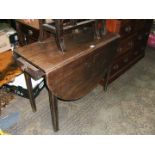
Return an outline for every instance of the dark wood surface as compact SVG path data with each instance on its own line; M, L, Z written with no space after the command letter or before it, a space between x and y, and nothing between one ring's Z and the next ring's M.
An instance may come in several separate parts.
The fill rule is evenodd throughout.
M84 96L92 90L99 82L104 76L116 52L117 40L115 40L108 44L104 45L104 46L92 51L86 55L82 55L74 60L74 61L68 63L53 72L50 72L47 77L47 82L50 89L56 96L62 99L68 100L72 100L80 98Z
M89 38L90 40L79 42L79 43L72 41L70 37L66 39L68 44L68 49L65 53L61 53L57 48L56 43L52 40L48 40L44 43L37 42L27 46L16 49L15 52L17 55L23 58L31 64L43 71L45 74L47 85L53 94L58 97L65 100L72 100L77 99L82 97L92 90L99 82L102 79L116 52L116 48L119 36L111 33L109 33L102 39L94 41ZM89 47L92 45L94 46L93 48Z
M35 42L38 41L40 32L39 20L36 19L31 21L32 22L25 22L24 20L20 19L18 20L16 20L16 28L18 35L19 45L22 46L30 44ZM47 38L51 37L49 36L51 35L47 32L46 31L44 37Z
M49 39L42 43L38 42L22 47L15 49L15 53L23 58L35 66L39 68L45 72L46 73L48 73L67 64L84 55L86 55L99 48L119 38L119 35L115 35L115 34L110 33L106 35L105 35L103 39L98 40L94 41L93 40L80 42L78 43L71 38L71 37L66 39L67 45L68 43L68 48L66 52L67 53L61 53L57 48L54 40L53 39ZM96 46L94 48L90 48L91 44L92 45Z

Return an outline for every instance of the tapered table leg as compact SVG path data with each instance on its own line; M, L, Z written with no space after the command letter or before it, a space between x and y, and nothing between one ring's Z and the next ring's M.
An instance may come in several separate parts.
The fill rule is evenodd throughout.
M52 120L53 128L55 132L59 130L58 119L58 112L57 101L57 97L53 95L51 91L49 90L48 89L49 95L49 97L50 107Z
M1 102L0 104L0 117L1 115Z
M104 91L107 91L108 84L111 71L111 67L109 67L106 74L105 78Z
M32 109L33 112L36 112L36 107L35 100L33 92L32 84L31 80L31 76L25 72L24 72L26 84L27 86L29 98Z

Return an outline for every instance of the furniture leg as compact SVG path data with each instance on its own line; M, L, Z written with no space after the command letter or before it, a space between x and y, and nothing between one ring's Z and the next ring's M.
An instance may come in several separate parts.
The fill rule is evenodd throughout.
M16 22L16 28L18 35L19 40L19 44L22 46L25 45L25 41L24 36L22 32L20 23Z
M105 82L104 87L104 91L107 91L108 84L111 71L111 67L109 67L105 76Z
M63 34L64 36L63 31L63 20L55 20L56 32L55 37L57 45L61 52L64 52L65 50L64 38Z
M1 109L2 105L1 107L1 101L0 104L0 117L1 115Z
M25 72L24 72L26 84L27 86L29 98L32 109L33 112L36 112L36 107L35 100L33 92L32 84L30 75Z
M49 95L50 108L51 112L52 120L53 128L55 132L59 130L58 119L58 112L57 101L57 97L53 95L51 91L49 90L48 89Z
M39 22L39 37L38 39L41 43L44 39L44 31L42 26L45 22L45 20L44 19L40 19Z

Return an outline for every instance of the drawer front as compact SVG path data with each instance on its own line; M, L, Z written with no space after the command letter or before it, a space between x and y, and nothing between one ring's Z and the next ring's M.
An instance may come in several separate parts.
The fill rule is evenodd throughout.
M138 49L142 47L140 46L146 46L148 38L150 32L150 28L149 30L147 27L143 29L142 30L137 32L137 34L135 38L135 49Z
M133 20L128 20L130 21L125 22L127 23L121 24L120 31L120 35L123 37L129 35L133 32L134 32L135 28L135 21Z
M131 54L132 59L134 59L140 56L140 55L144 55L146 46L144 45L138 48L135 48L134 52L133 50Z
M147 35L146 37L145 33L138 33L135 38L135 49L138 49L142 46L146 45L147 41Z
M129 37L122 40L120 42L117 49L117 53L116 57L120 56L130 50L134 49L135 39L136 35L131 35L133 36L129 36Z
M131 52L128 53L124 55L119 59L113 63L111 70L111 76L112 76L118 72L125 66L129 63L132 57Z
M16 58L18 57L15 56L16 61L19 66L23 72L25 72L29 74L33 79L37 80L41 78L41 77L45 75L45 73L41 70L32 65L28 62L22 58L20 57Z

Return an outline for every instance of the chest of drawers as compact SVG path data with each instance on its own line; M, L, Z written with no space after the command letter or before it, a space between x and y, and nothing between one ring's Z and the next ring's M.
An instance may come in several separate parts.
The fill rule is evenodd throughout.
M106 23L107 30L111 32L116 33L120 35L120 39L119 43L117 47L117 53L114 60L113 61L111 70L109 83L116 79L118 77L132 66L142 58L143 58L145 54L145 50L147 43L147 41L151 27L153 20L139 19L140 20L137 19L119 20L113 19L115 20L107 20ZM101 82L101 84L104 84L104 78Z

